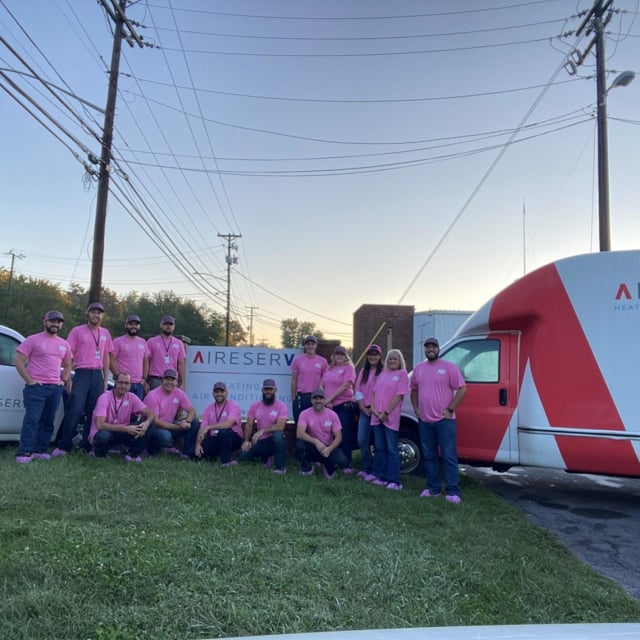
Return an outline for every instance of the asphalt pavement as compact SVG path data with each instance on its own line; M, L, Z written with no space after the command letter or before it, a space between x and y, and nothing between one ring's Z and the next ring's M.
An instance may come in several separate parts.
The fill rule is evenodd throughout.
M461 469L464 474L477 480L523 512L536 524L552 532L575 556L618 584L634 597L640 599L640 479L633 479L581 474L570 474L560 471L527 467L515 467L505 473L495 472L488 468L475 468L462 465Z

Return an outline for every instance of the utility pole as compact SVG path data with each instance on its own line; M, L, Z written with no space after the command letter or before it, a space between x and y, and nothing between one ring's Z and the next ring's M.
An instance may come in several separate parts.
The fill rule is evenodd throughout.
M598 189L599 221L599 243L600 251L611 251L610 230L608 145L607 100L606 74L605 63L605 45L604 32L606 27L613 16L613 11L611 7L613 0L595 0L593 5L587 14L576 32L576 36L580 35L587 25L586 35L594 34L592 40L582 52L574 49L564 67L570 75L575 75L579 66L584 62L591 49L595 47L596 63L597 117Z
M13 249L11 249L4 255L11 255L11 263L8 284L8 297L5 317L8 322L11 306L11 304L13 281L15 262L16 258L20 260L26 258L25 254L21 252L17 252Z
M134 27L125 14L126 0L98 0L114 23L114 35L111 62L109 76L109 85L104 120L101 144L101 155L99 169L94 229L92 259L89 296L89 302L95 302L100 301L102 290L102 279L107 207L112 154L111 152L112 144L122 39L124 38L132 48L135 41L140 47L144 46L142 39L136 32Z
M258 307L251 306L249 307L250 313L249 335L250 347L254 347L253 332L253 327L254 311L260 308Z
M237 251L237 245L232 241L242 236L239 234L225 234L217 233L218 237L226 239L227 243L227 252L226 256L227 272L227 289L226 312L225 346L229 346L230 336L230 326L231 282L231 270L232 264L237 264L238 261L237 256L231 254L232 250Z

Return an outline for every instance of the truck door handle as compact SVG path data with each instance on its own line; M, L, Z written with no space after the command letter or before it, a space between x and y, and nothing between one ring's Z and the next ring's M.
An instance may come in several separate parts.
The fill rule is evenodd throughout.
M507 405L508 398L507 393L507 389L503 388L499 390L499 403L502 407Z

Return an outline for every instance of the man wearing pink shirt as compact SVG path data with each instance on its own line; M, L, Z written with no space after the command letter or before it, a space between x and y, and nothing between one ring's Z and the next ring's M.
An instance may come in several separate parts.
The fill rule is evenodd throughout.
M64 320L62 313L58 311L48 311L43 318L44 331L27 337L17 348L15 364L17 371L26 383L23 392L23 402L25 411L16 458L16 462L24 464L36 459L49 459L48 448L54 429L54 418L62 396L64 386L70 389L71 349L67 341L57 336Z
M160 386L163 373L168 368L176 370L178 374L178 385L183 391L185 387L185 366L186 354L183 342L174 336L175 326L175 317L166 314L162 319L160 325L162 333L147 340L149 351L149 371L148 380L150 389L154 389Z
M324 389L318 388L312 392L312 407L303 411L300 415L296 433L295 453L301 468L301 475L313 475L313 469L312 462L318 462L322 464L324 476L328 479L334 479L336 466L344 471L348 470L348 461L340 446L342 439L342 427L339 416L332 410L325 406L326 398Z
M288 410L285 404L276 398L277 388L274 379L264 379L262 387L262 400L253 403L249 409L247 420L244 431L244 441L241 448L240 461L250 461L260 458L268 468L275 462L274 474L286 475L286 451L284 439L284 430L288 417Z
M119 372L129 373L131 380L130 392L143 399L145 394L149 390L147 380L149 364L149 349L146 341L138 335L142 324L138 315L128 315L125 321L125 334L113 340L113 351L111 355L111 371L115 379Z
M99 398L95 407L89 436L89 440L93 447L94 456L100 458L106 456L110 447L114 445L123 445L125 449L124 460L128 462L141 463L141 456L146 446L151 433L150 427L154 417L152 411L134 394L129 391L131 383L129 374L121 372L114 377L115 386L113 390L105 391Z
M81 447L89 451L91 446L88 440L94 408L98 398L107 388L111 352L113 348L110 332L101 326L104 308L100 302L92 302L87 309L87 323L72 328L67 339L73 353L74 374L70 394L65 405L65 415L57 448L52 453L53 457L61 456L71 451L78 424L83 413L85 417Z
M456 365L439 357L439 344L437 338L428 338L424 343L425 359L414 368L411 380L411 401L417 417L424 459L427 488L421 493L421 497L440 497L442 490L438 454L438 448L442 458L446 487L446 501L459 505L461 501L458 479L459 473L456 440L456 430L455 411L463 399L467 389L463 376Z
M151 436L148 447L149 453L153 455L163 450L167 453L195 458L195 446L199 425L195 410L185 392L177 386L178 373L173 369L168 369L163 372L160 386L150 391L144 398L144 402L154 414L155 418ZM178 449L175 441L184 435L183 453Z
M243 442L244 435L241 418L241 409L233 400L229 399L227 387L224 382L215 382L213 388L214 402L208 405L204 410L196 441L195 454L198 458L203 457L208 460L215 460L219 454L222 468L236 465L237 461L231 459L232 452L240 448Z
M310 335L304 338L303 347L304 351L293 359L291 367L291 393L293 408L293 415L296 425L300 414L304 410L312 407L311 394L313 390L320 387L322 378L328 367L326 359L316 354L317 344L317 337Z

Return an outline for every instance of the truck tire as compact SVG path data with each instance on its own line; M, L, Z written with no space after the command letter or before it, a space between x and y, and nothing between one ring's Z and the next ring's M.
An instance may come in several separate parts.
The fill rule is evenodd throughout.
M401 474L422 475L424 471L423 464L423 460L417 424L403 420L400 425L398 446L400 457L400 470Z

